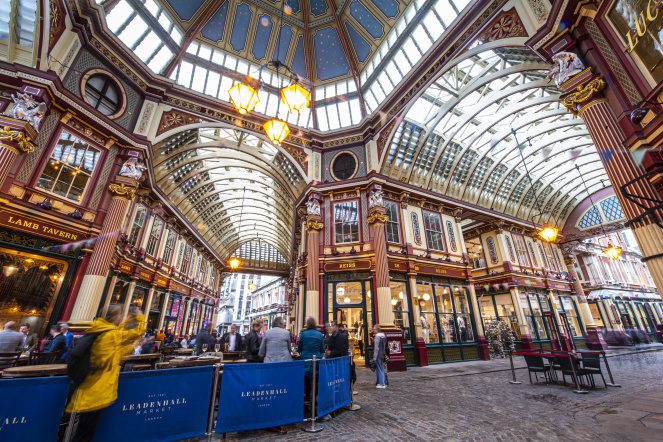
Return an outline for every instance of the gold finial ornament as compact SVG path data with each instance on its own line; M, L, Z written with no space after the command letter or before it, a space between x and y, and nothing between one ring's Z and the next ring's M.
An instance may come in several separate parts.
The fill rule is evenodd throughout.
M25 153L30 153L35 149L35 145L31 141L30 137L26 136L22 131L17 130L13 130L8 126L4 126L0 131L0 141L8 141L15 142L20 150Z
M324 224L322 222L315 220L310 220L306 221L305 226L306 230L321 230L324 228Z
M587 83L588 84L578 86L575 92L572 92L561 97L562 104L576 117L578 114L578 105L587 101L596 94L604 90L606 83L601 77L596 77Z
M133 199L135 195L136 189L132 187L127 186L123 183L118 184L116 183L111 183L109 186L109 191L116 196L123 197L129 199Z
M388 216L382 213L378 212L374 212L368 216L368 222L369 224L380 223L386 224L388 220Z

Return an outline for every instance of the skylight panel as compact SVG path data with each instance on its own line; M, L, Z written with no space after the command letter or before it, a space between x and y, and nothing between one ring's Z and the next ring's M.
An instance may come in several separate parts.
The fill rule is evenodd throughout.
M351 116L349 103L346 101L342 101L338 103L338 109L340 117L340 123L341 127L347 127L352 125L352 120Z
M145 0L144 4L147 10L156 18L158 14L161 9L160 8L156 3L154 0Z
M212 52L212 48L208 46L203 44L202 46L201 44L198 53L198 57L199 57L204 60L209 61L211 57Z
M158 18L158 22L162 27L164 30L169 31L173 25L172 21L170 19L165 12L161 12L161 13Z
M181 44L183 36L179 29L175 26L174 26L170 33L171 38L175 41L178 45Z
M349 105L351 113L352 120L352 124L355 125L360 123L362 118L361 111L361 109L359 99L354 99L349 101Z
M191 83L191 79L193 72L194 66L188 62L184 61L181 63L177 83L183 86L189 87Z
M192 41L186 49L186 52L192 55L197 55L197 54L199 46L198 42Z
M335 104L326 106L327 110L328 121L330 130L340 129L341 125L340 120L339 121L338 106Z
M131 21L123 30L118 37L126 46L131 48L143 34L147 31L148 27L144 20L140 16L136 15Z
M125 24L129 17L131 17L134 13L134 9L128 4L126 0L121 0L108 14L106 17L106 22L109 29L114 33L115 33L119 30L121 26Z
M445 28L442 24L438 19L434 11L430 10L425 16L422 23L424 27L433 38L435 41L441 36L445 29Z
M317 120L318 124L318 128L322 131L326 131L330 129L329 128L327 117L326 108L325 106L320 106L315 109L316 111Z
M434 5L435 10L438 14L446 26L447 27L451 25L458 15L451 5L450 6L449 0L438 0L435 6Z
M142 62L146 63L148 59L152 56L161 42L159 38L154 32L150 31L148 34L138 46L134 52L136 55Z
M222 75L221 80L221 84L219 88L218 98L225 101L229 101L229 96L228 91L233 85L233 80L230 78ZM260 104L257 105L260 106Z
M168 47L164 45L149 62L148 66L153 72L157 73L161 73L163 69L166 65L172 58L174 54L172 52Z
M205 93L212 96L217 97L218 89L220 81L220 74L214 71L210 71L207 79L207 83L205 89Z

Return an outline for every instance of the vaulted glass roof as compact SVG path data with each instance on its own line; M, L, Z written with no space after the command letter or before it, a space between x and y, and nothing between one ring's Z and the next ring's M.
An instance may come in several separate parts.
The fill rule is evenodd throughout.
M306 185L301 173L284 153L265 141L244 132L230 129L212 128L192 130L180 133L163 142L155 148L154 157L155 175L159 186L166 195L224 258L228 258L247 243L258 240L263 244L269 244L274 250L268 253L277 263L289 258L291 250L291 231L294 220L294 201Z
M277 60L291 67L313 93L315 117L308 110L300 115L289 114L283 109L277 109L278 88L283 80L268 69L262 71L263 88L257 112L270 116L279 116L300 127L328 131L359 124L364 117L374 112L384 100L462 14L470 0L312 0L308 2L293 0L120 0L102 7L108 29L156 74L172 78L178 85L229 102L227 90L247 75L258 77L259 67L268 61ZM280 13L285 1L285 15ZM102 0L94 0L99 4L107 4Z
M448 64L438 78L412 105L396 131L384 162L382 172L396 179L484 207L538 223L553 222L561 226L573 207L588 196L576 167L585 179L590 193L594 193L609 183L598 154L581 119L573 117L560 103L560 92L547 77L549 66L524 47L497 47L493 44L475 47Z

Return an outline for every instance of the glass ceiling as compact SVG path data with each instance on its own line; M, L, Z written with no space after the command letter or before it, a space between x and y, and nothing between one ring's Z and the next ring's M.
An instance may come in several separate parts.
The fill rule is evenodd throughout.
M269 116L278 116L297 126L325 131L358 125L364 117L373 113L386 98L462 14L470 0L312 0L306 3L299 0L286 0L286 15L280 20L281 0L239 0L120 0L105 10L106 25L113 34L156 74L169 77L181 86L229 103L227 90L247 75L256 77L259 66L272 59L283 61L295 71L313 91L315 119L309 109L297 116L277 107L279 85L284 81L273 72L263 69L264 86L257 112ZM105 0L93 0L102 5Z
M489 45L476 46L449 64L439 77L412 105L396 131L384 162L382 172L392 178L523 219L539 223L552 222L561 227L572 208L588 196L574 167L578 165L591 194L604 187L603 180L609 183L598 154L581 119L573 117L559 102L560 91L546 78L549 67L527 48L493 48ZM512 134L513 128L516 132L519 145ZM535 200L539 203L542 214L538 210ZM526 175L528 169L533 185Z
M164 193L202 234L209 243L224 259L231 256L245 244L256 241L273 246L276 250L271 255L280 255L273 261L279 263L289 259L291 250L291 237L294 220L293 210L295 199L303 190L305 182L297 169L285 155L272 145L252 135L237 130L216 128L191 130L175 135L155 148L155 174L157 183Z

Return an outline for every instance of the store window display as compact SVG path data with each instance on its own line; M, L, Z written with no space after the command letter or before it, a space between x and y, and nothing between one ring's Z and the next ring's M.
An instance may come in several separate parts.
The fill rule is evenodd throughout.
M549 338L548 325L544 317L544 314L551 311L546 295L542 293L521 293L520 296L521 307L526 318L529 331L532 337L538 340L548 340Z
M403 344L411 344L415 342L412 339L410 328L407 282L404 280L393 280L390 282L391 294L391 303L393 311L394 323L396 326L400 327L403 332Z
M431 294L434 291L432 285L426 284L417 284L417 293L414 298L413 302L416 321L416 336L422 338L426 344L440 342L438 332L436 313L433 297Z
M504 321L509 325L518 340L520 337L520 330L518 325L517 316L510 293L502 293L498 294L485 294L480 296L478 300L482 319L485 329L493 320L499 320Z

